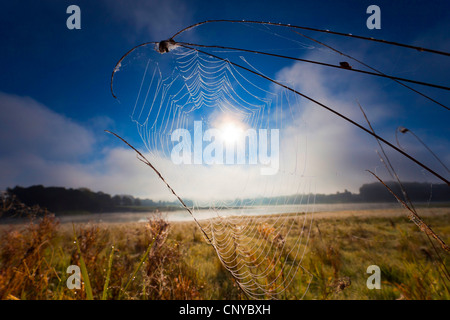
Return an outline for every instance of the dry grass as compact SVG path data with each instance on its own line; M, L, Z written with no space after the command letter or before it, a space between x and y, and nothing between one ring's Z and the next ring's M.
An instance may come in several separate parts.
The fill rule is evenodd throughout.
M379 211L369 212L317 213L310 231L310 239L302 266L292 283L280 299L301 299L306 290L305 299L449 299L448 281L439 269L438 258L423 233L405 217L403 210ZM246 299L234 280L220 263L213 248L206 242L194 223L170 223L158 217L146 223L108 224L82 224L74 225L78 243L87 268L93 299ZM74 243L72 224L60 225L53 216L48 215L43 218L35 218L27 225L2 225L0 229L0 299L86 299L85 280L81 290L69 290L66 285L68 265L80 264L80 255ZM445 238L450 234L450 208L435 208L424 214L429 224ZM382 290L369 290L366 286L366 268L373 263L381 268ZM271 221L265 220L266 224L254 225L267 238L263 241L292 243L295 239L272 233ZM449 255L442 252L444 263L448 265Z

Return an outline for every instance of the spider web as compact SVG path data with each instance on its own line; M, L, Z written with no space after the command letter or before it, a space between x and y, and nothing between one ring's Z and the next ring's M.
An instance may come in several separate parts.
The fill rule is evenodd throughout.
M303 34L303 30L343 36L352 41L366 40L449 56L448 53L391 42L325 30L267 22L227 20L211 20L192 25L176 33L170 40L157 43L154 51L147 42L133 48L120 60L112 75L121 70L120 97L131 99L124 104L131 107L131 118L146 149L153 168L168 188L179 200L203 232L204 238L214 249L222 265L232 276L242 290L249 298L303 298L313 277L302 265L307 249L315 204L315 179L306 175L307 163L321 161L314 152L308 155L308 143L313 135L320 135L321 126L314 123L310 130L302 115L309 105L298 102L300 95L317 107L325 109L394 149L442 180L446 180L387 141L337 110L322 103L296 90L295 83L283 82L283 68L293 61L328 67L337 72L343 70L390 80L440 107L450 108L411 84L448 90L446 86L386 74L316 38ZM202 133L219 128L225 134L225 124L234 124L243 130L257 130L259 143L256 149L251 149L251 136L243 145L249 147L239 159L239 146L217 148L216 142L226 142L226 135ZM203 31L212 44L197 44L189 42L175 42L175 38L182 34L189 39L188 31L208 23L208 28ZM183 135L183 144L190 152L178 162L173 159L176 142L172 138L178 129L188 133L189 140ZM328 84L337 91L342 90L343 78L333 78L331 71ZM305 50L316 50L322 61L300 58ZM272 130L279 132L279 150L270 144L274 135ZM206 161L204 151L214 149L213 161ZM305 83L315 76L307 73L301 75ZM266 154L276 155L270 162L260 155ZM226 28L215 28L214 23L226 23ZM251 150L258 150L256 162ZM277 62L279 58L284 59L285 64ZM274 158L280 161L272 167ZM111 80L111 92L115 96ZM270 132L266 140L261 139ZM270 146L263 145L269 141Z
M307 156L307 126L298 111L298 97L284 89L264 83L256 76L244 73L225 60L220 60L187 48L177 48L164 55L148 48L143 48L121 63L119 70L131 75L129 83L122 80L120 88L125 91L135 92L134 98L124 104L131 107L130 116L148 153L148 159L183 200L190 199L190 210L204 231L205 238L214 248L223 266L232 276L248 297L260 299L286 297L286 292L293 283L297 286L295 298L303 298L313 277L302 265L307 249L314 208L314 188L314 179L305 176ZM260 141L263 133L267 133L268 144L274 128L279 130L279 153L274 152L271 145L266 151L279 157L279 162L272 174L262 174L264 168L268 168L267 163L251 163L250 145L240 163L236 163L236 144L224 145L223 162L207 164L195 155L195 149L190 155L191 163L175 164L171 158L175 142L170 139L176 129L183 129L190 133L192 143L196 138L195 123L201 123L201 133L228 123L236 123L242 129L256 130ZM249 62L250 57L240 56L240 60L249 68L256 70L260 67ZM227 163L227 153L234 149L234 162ZM202 147L211 142L203 136ZM220 136L214 136L215 141L220 141ZM259 144L257 151L262 152Z

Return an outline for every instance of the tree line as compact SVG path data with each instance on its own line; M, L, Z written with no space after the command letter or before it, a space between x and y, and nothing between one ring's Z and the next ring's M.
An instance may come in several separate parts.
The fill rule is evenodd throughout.
M116 195L112 196L103 192L94 192L87 188L72 189L72 188L67 189L62 187L45 187L41 185L37 185L25 188L18 186L7 189L7 193L12 196L13 195L20 201L28 206L32 206L37 205L54 213L82 212L97 213L108 212L131 211L138 210L138 207L165 207L177 204L174 202L169 202L155 201L148 199L142 199L136 198L130 195Z
M116 195L112 196L103 192L95 192L86 188L68 189L61 187L45 187L41 185L37 185L26 188L18 186L6 189L8 194L15 197L29 207L37 205L54 213L77 212L88 212L93 213L127 211L134 211L158 209L165 208L179 208L178 202L157 201L137 198L130 195ZM359 203L394 202L398 200L380 183L363 184L359 189L359 193L352 193L347 190L333 194L294 195L275 197L263 197L255 199L243 199L235 200L236 206L247 205L297 204L314 201L316 203ZM403 185L410 199L414 202L450 202L450 191L448 186L444 184L435 184L410 182ZM386 183L400 198L404 200L402 191L399 185L393 182ZM190 200L184 200L188 206L192 206L194 202Z
M306 195L298 194L286 196L268 197L262 197L255 199L241 199L238 204L252 203L252 205L293 204L303 204L307 202L324 203L330 204L337 203L381 203L396 202L397 200L387 188L382 184L377 182L362 185L359 189L359 193L353 193L347 190L333 194L312 194ZM414 202L445 202L450 203L450 188L445 184L437 184L410 182L406 182L402 184L410 200ZM394 182L387 182L386 184L400 199L405 200L402 190L398 183Z

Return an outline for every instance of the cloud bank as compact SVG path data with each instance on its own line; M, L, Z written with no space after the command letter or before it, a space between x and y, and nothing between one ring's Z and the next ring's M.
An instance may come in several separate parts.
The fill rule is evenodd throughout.
M302 123L307 123L308 149L306 174L317 178L319 192L332 193L345 188L355 192L361 184L377 181L366 170L371 170L385 180L393 180L380 158L381 150L374 137L310 101L303 99L296 104L297 113L291 129L295 131ZM355 121L367 128L369 127L358 104L362 106L376 132L396 146L395 132L404 117L405 107L391 98L388 91L383 88L387 84L372 79L351 75L340 70L335 71L297 62L277 73L277 80L288 84L303 93L313 98ZM400 178L406 181L426 181L441 182L430 174L386 145L382 145ZM442 169L427 151L415 141L399 137L405 151L441 173ZM443 160L448 159L450 153L442 147L449 142L443 137L435 137L430 136L427 140L431 149L437 150ZM322 61L328 58L326 52L319 53L315 52L304 58Z

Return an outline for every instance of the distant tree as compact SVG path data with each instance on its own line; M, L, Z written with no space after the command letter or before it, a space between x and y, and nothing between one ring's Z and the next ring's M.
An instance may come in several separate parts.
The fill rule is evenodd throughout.
M132 206L133 202L131 197L129 196L123 196L122 199L122 205L125 206Z
M122 198L118 195L116 195L112 197L112 199L114 206L120 206L122 203Z
M155 206L156 204L153 200L149 199L143 199L145 200L141 200L141 205L146 206Z
M141 206L141 200L139 198L135 198L134 201L134 205L137 206Z

